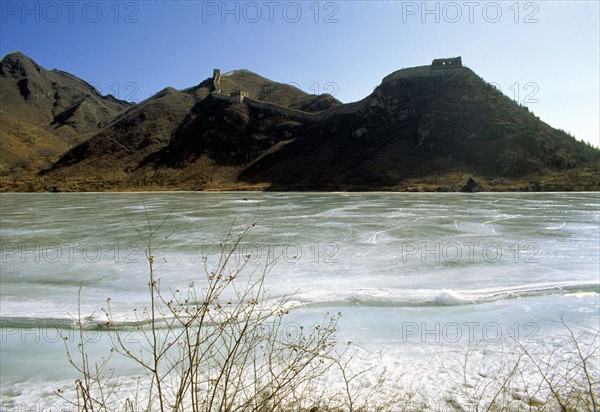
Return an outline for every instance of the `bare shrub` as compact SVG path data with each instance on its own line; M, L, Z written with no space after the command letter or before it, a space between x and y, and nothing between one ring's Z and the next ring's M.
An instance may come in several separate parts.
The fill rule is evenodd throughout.
M214 268L204 259L203 278L191 283L183 290L170 288L157 273L157 257L154 251L173 234L165 232L164 225L169 216L155 225L146 211L144 231L131 222L144 244L148 269L148 306L140 310L134 309L132 319L119 323L113 313L110 298L104 311L112 353L94 363L89 358L83 333L84 323L80 309L74 319L80 331L77 353L72 353L66 345L68 360L81 377L75 383L77 396L72 400L60 389L57 394L80 411L130 410L191 411L269 411L366 410L371 395L387 384L383 374L376 386L365 392L359 379L363 372L352 375L345 369L352 358L349 352L350 343L338 343L336 336L341 313L325 315L322 320L308 327L286 322L289 298L270 299L264 281L277 259L270 255L260 266L253 265L248 255L241 262L236 257L242 241L257 224L252 222L236 235L231 228L222 245L219 261ZM118 394L119 380L115 371L107 366L114 356L121 356L137 364L146 374L139 382L134 393ZM339 375L340 388L328 388L323 385L325 376L332 373ZM125 337L132 327L139 339L133 343ZM368 410L383 410L392 403L391 399Z

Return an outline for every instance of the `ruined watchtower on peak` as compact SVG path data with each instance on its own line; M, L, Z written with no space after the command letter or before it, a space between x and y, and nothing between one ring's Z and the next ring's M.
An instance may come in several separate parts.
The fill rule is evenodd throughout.
M462 60L461 56L457 56L459 57L449 58L443 58L435 59L433 60L431 65L432 69L444 69L462 67Z
M212 92L220 92L220 84L221 74L220 69L214 69L213 72L212 84L213 88Z
M212 82L211 89L211 95L216 98L227 101L231 103L238 103L243 102L246 97L249 97L249 92L241 90L236 90L227 94L222 93L220 85L221 75L220 69L214 69L213 72ZM225 73L225 77L229 75L234 72ZM231 88L231 82L229 86Z

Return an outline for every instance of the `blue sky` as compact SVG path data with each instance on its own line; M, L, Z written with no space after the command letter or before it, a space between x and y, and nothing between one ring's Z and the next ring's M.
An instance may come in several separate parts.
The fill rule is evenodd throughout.
M598 2L506 1L457 1L453 2L391 1L169 1L14 1L0 0L0 51L2 55L19 50L47 68L60 68L94 84L105 94L110 93L125 99L140 101L167 86L182 88L192 86L211 76L213 67L225 71L246 68L276 81L294 84L311 93L330 92L343 102L359 100L369 94L386 75L400 68L428 64L436 57L462 56L463 63L489 82L494 82L504 93L527 106L543 120L599 147L600 12Z

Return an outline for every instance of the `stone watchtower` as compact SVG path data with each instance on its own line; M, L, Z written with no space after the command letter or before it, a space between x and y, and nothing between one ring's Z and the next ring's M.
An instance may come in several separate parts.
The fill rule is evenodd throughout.
M219 93L221 91L220 86L220 82L221 76L220 69L214 69L213 72L212 86L213 90L211 91Z
M230 96L232 101L235 102L239 103L243 101L245 97L249 97L249 93L245 91L240 91L242 90L238 91L231 92Z
M432 62L431 67L434 69L443 69L463 67L462 64L462 60L460 56L452 58L446 58L434 59Z
M218 97L226 100L230 102L239 103L244 101L244 98L249 97L249 93L245 91L239 90L230 93L230 95L228 96L221 95L221 89L220 84L221 76L220 69L213 69L212 88L212 93L217 93L220 95L216 97Z

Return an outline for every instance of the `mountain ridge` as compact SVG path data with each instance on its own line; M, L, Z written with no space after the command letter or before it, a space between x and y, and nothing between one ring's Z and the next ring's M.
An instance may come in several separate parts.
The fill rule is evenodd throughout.
M68 150L55 162L35 176L37 190L130 190L163 189L200 190L460 190L469 176L478 177L482 190L598 190L598 169L599 151L548 125L487 83L457 58L435 59L431 65L401 69L386 76L370 95L357 102L343 104L329 95L309 95L290 85L274 82L248 70L236 70L222 74L218 70L197 85L180 90L166 88L140 103L124 109L92 136ZM89 115L88 104L84 99L62 112L66 119L80 123ZM68 121L59 117L61 124L68 125Z
M21 52L7 54L0 62L0 99L3 121L0 131L0 144L3 150L0 155L0 168L3 173L11 173L11 169L29 172L52 163L69 148L89 138L100 129L111 122L114 117L132 105L128 102L122 101L110 96L103 96L89 83L69 73L57 69L47 70ZM44 144L33 144L30 137L36 138L43 134Z

